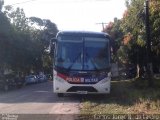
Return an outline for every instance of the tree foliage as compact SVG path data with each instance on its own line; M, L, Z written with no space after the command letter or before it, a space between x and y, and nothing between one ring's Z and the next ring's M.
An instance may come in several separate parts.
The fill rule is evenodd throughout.
M106 32L110 33L116 43L120 46L118 51L117 54L120 61L134 63L135 65L138 64L142 69L144 65L145 67L146 65L146 40L145 15L145 11L144 6L145 0L126 0L126 5L127 9L128 10L124 11L123 18L117 21L117 20L106 26L105 32ZM160 33L159 35L160 28L159 23L160 25L160 1L158 0L149 0L149 9L150 15L149 13L151 32L151 41L152 53L150 57L152 58L153 67L154 71L156 69L160 69L160 62L159 64L160 56ZM118 33L117 37L115 37L115 33ZM113 27L113 26L117 26L118 27Z
M114 42L113 41L114 45L113 43L112 47L114 55L113 53L112 58L113 61L117 61L118 57L117 59L117 54L116 53L118 52L116 52L119 48L121 44L121 40L123 36L123 33L121 29L120 30L121 20L119 20L116 18L115 17L114 22L110 22L105 28L103 32L107 32L111 37Z
M152 44L152 50L158 55L160 55L160 35L159 33L160 29L160 25L159 27L160 23L160 1L158 0L152 0L150 6L150 19L151 27L152 31L151 29Z
M50 68L51 62L51 58L45 59L43 59L45 55L44 51L45 47L49 44L49 39L50 41L51 37L55 37L55 36L58 31L58 30L55 23L54 23L49 20L43 20L39 18L33 17L31 18L35 18L34 20L30 18L27 18L23 9L17 8L15 9L11 6L5 6L4 11L0 12L0 64L0 69L4 69L8 68L11 69L15 71L20 71L26 73L32 71L36 72L44 70L46 67ZM2 9L3 1L0 1L0 10ZM50 64L47 64L48 66L46 66L45 62L50 63Z

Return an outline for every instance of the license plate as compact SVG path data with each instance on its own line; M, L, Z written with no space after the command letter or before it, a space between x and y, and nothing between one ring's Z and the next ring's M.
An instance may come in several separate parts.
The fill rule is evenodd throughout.
M77 91L78 94L87 94L89 92L85 91Z

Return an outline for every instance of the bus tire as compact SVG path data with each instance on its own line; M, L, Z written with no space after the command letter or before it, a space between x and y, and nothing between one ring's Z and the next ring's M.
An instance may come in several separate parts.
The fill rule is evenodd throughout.
M62 93L57 93L58 98L59 97L63 97L65 95Z

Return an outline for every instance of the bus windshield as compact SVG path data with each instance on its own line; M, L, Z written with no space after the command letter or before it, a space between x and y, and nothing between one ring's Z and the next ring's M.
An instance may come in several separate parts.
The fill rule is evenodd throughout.
M72 36L59 36L58 38L56 54L55 63L56 66L59 67L71 70L98 70L105 69L109 67L110 57L109 59L110 54L109 45L109 40L106 38L90 37Z
M84 45L85 46L84 49L85 49L84 54L84 69L87 70L93 70L98 69L98 70L107 68L109 65L109 39L108 41L104 38L97 38L87 37L83 40L85 40Z

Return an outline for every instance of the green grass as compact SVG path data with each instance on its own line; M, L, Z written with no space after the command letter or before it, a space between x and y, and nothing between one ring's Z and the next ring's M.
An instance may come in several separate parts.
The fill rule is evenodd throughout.
M145 80L140 80L136 79L138 80L119 81L113 81L111 84L111 93L108 95L89 95L83 99L82 103L81 112L83 114L139 114L143 113L144 114L159 114L160 108L160 80L155 81L155 86L152 88L148 88L147 85L147 81Z

